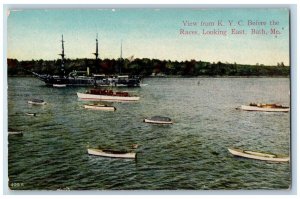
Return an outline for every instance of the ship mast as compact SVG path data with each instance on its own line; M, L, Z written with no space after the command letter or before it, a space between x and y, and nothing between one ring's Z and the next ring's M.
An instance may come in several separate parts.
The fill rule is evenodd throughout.
M96 73L100 72L99 71L98 69L99 63L98 55L99 57L98 48L98 33L96 36L96 52L92 54L94 54L96 59L95 62Z
M97 52L93 53L96 57L96 62L98 59L98 54L99 56L98 49L98 35L97 33L96 40L96 51Z
M120 59L122 59L122 41L121 39L121 43L120 54Z
M121 74L122 60L122 41L121 39L121 43L120 54L120 61L119 74Z
M63 39L63 34L62 37L62 41L61 39L62 45L62 53L58 55L61 55L62 60L61 61L61 76L65 76L65 72L64 63L65 60L64 59L65 55L64 50L64 43L65 41Z

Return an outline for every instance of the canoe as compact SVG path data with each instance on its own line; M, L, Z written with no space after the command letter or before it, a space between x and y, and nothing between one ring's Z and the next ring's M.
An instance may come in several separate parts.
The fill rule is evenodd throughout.
M99 105L84 105L85 110L86 109L97 110L112 111L114 111L117 109L113 106Z
M28 104L37 105L44 105L47 103L43 100L37 99L31 99L33 100L29 100L28 103Z
M128 102L137 101L141 98L140 97L134 96L127 96L109 95L92 94L86 93L77 93L78 98L83 100L94 101L100 101L117 102Z
M242 106L237 109L239 109L247 111L255 111L270 112L289 112L290 110L290 108L288 107L273 108L269 107L260 107L256 106L240 105Z
M159 116L155 116L153 117L144 119L145 124L146 123L159 124L173 124L172 120L170 118L166 117Z
M228 148L229 152L234 155L236 156L248 158L252 159L268 161L281 162L287 162L291 159L288 157L278 157L278 156L274 154L270 154L266 153L258 152L253 151L245 150L238 149Z
M118 151L106 149L88 149L88 154L93 155L105 157L118 158L135 159L136 157L136 153L125 151Z

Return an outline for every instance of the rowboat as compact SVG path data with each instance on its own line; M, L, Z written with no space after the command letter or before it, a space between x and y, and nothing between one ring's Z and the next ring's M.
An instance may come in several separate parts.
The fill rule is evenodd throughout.
M119 151L108 149L88 149L88 154L93 155L105 157L118 158L135 159L136 157L136 153L132 152L124 151Z
M239 109L247 111L254 111L271 112L289 112L291 108L280 105L274 104L261 104L251 103L248 105L242 105L238 108L236 109Z
M288 157L279 157L278 155L266 153L258 152L253 151L245 150L238 149L228 148L229 152L234 155L237 156L253 159L260 160L268 161L281 162L286 162L290 160L290 158Z
M166 117L159 116L155 116L153 117L144 119L145 124L146 123L159 124L173 124L172 120L170 118Z
M23 136L23 133L20 131L8 131L8 135L14 135Z
M128 92L114 92L111 90L92 89L91 90L85 93L81 93L77 92L77 95L79 99L91 101L100 101L119 102L128 102L137 101L141 98L137 96L130 96Z
M66 87L66 84L53 84L53 87L60 88Z
M36 116L36 113L25 113L26 115L31 116Z
M86 109L97 110L112 111L114 111L117 109L113 106L109 106L100 104L91 104L89 105L84 105L85 110Z
M43 100L37 99L31 99L33 100L29 100L28 103L28 104L37 105L44 105L47 103Z

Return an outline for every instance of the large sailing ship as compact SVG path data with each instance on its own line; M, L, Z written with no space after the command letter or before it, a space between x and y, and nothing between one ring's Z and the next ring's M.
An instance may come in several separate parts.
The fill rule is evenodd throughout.
M42 81L46 83L47 86L57 86L61 85L62 86L92 86L96 87L107 86L116 86L135 87L139 87L141 79L137 76L123 75L119 74L115 75L95 74L89 74L89 68L87 67L86 75L81 73L77 71L73 71L66 75L65 66L65 58L64 45L63 34L62 37L62 51L59 55L61 56L61 60L60 73L57 75L43 74L39 74L33 71L32 74ZM98 35L96 38L96 52L94 53L96 60L96 65L99 61L98 42ZM121 49L122 52L122 46Z

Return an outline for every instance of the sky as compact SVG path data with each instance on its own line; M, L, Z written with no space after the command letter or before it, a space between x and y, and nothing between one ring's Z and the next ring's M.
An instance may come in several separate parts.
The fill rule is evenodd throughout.
M11 10L7 19L7 57L22 60L42 59L47 60L59 59L59 53L61 53L61 35L63 34L65 42L65 50L66 58L94 58L96 36L98 33L100 59L120 58L121 41L123 50L123 58L134 56L136 58L145 58L178 61L183 61L192 59L213 62L223 62L245 64L256 64L275 65L282 62L289 66L289 10L276 8L270 9L255 8L221 9L182 9L178 8L150 9L133 9L119 8L117 9L59 9ZM238 30L245 34L231 34L233 29ZM266 34L252 34L254 30L268 33ZM187 31L197 31L197 34L182 34ZM196 25L187 26L185 22L195 22ZM276 29L278 34L271 34L270 29ZM217 34L221 31L227 31L227 35ZM270 20L277 23L270 24Z

